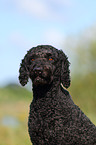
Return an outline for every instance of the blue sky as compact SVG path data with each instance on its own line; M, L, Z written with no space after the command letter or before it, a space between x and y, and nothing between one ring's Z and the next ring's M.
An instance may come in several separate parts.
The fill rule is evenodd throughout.
M0 86L1 86L9 82L16 81L18 81L18 73L19 67L21 60L27 51L29 49L34 46L36 46L39 44L50 44L56 47L56 48L65 50L67 52L66 48L64 48L64 44L68 36L76 35L92 26L92 25L96 25L96 1L94 0L34 0L1 0L0 3L0 57ZM70 50L72 48L69 48L69 52Z

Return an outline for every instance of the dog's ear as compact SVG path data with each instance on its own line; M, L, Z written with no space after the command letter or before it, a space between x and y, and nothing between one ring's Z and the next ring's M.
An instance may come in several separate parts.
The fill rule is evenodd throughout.
M62 50L59 50L59 55L61 66L61 77L60 75L61 82L65 88L68 88L70 85L70 72L69 68L70 62L68 61L68 57L64 54Z
M27 66L27 54L26 54L20 65L19 74L19 80L22 86L25 86L27 84L29 76L29 72Z

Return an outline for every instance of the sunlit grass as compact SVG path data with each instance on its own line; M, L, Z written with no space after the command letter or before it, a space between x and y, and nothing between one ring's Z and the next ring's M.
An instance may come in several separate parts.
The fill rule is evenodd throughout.
M1 92L0 95L0 145L31 145L30 138L28 132L28 122L29 106L32 99L33 98L29 96L28 95L31 94L32 96L32 93L25 93L28 91L26 90L24 90L25 94L24 96L22 96L19 100L18 95L16 99L16 91L14 95L13 95L14 89L12 93L10 90L2 89L0 91ZM18 122L16 125L12 124L12 126L9 121L9 125L4 123L4 118L12 118L14 119L15 117ZM29 97L29 99L24 97L27 94L27 97ZM19 97L21 95L20 93ZM12 98L13 97L13 100Z
M15 102L11 104L11 103L6 104L2 104L0 108L2 109L1 113L0 114L0 118L1 122L0 127L0 140L1 144L0 145L23 145L21 144L26 145L31 145L30 139L28 133L27 123L28 121L29 103L24 101L20 102ZM9 126L5 124L4 125L2 121L5 116L14 117L18 120L19 123L15 126L11 126L9 123Z

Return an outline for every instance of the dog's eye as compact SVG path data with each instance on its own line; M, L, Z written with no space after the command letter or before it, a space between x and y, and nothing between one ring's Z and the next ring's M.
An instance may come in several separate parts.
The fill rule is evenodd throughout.
M50 58L48 59L51 61L54 59Z
M33 61L34 61L34 59L30 59Z

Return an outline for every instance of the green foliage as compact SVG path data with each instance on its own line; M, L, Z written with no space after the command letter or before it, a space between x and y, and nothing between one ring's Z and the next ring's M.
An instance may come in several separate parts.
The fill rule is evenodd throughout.
M10 84L5 87L3 88L0 88L0 102L3 101L10 101L8 102L13 101L15 101L18 100L16 101L24 99L25 100L30 100L30 97L32 100L32 92L30 92L26 89L23 88L16 84Z
M75 61L76 61L72 78L72 81L70 89L71 95L72 95L75 102L92 121L95 125L96 123L96 105L96 41L90 40L89 42L85 41L85 43L79 41L79 43L76 47L76 51L77 57Z
M75 72L79 74L85 75L89 73L96 73L96 41L89 41L91 42L86 42L86 44L81 43L76 46L76 53L77 57L75 61L76 61L75 69L74 70L74 74Z
M0 123L0 145L31 145L30 139L28 133L27 123L28 121L29 107L30 103L32 100L32 93L25 89L20 87L20 86L13 84L0 89ZM16 123L15 125L11 118L16 119L16 121L18 121L17 125ZM8 120L8 118L10 119L12 120Z
M85 76L79 76L79 75L75 77L72 81L70 89L70 92L74 100L78 106L80 106L85 113L86 114L87 112L87 116L89 114L94 114L94 118L95 117L96 111L96 87L95 89L96 83L96 74L94 73L90 73L92 74L88 74Z

